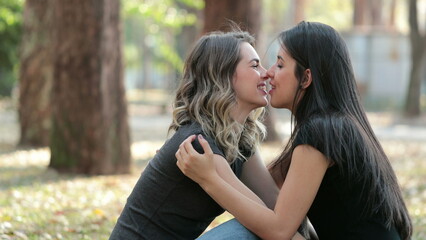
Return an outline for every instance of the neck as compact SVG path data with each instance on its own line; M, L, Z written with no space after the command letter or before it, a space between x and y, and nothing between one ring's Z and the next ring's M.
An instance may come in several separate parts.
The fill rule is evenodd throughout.
M231 112L231 118L241 124L244 124L248 117L251 111L243 111L241 110L237 108L239 107L234 107Z

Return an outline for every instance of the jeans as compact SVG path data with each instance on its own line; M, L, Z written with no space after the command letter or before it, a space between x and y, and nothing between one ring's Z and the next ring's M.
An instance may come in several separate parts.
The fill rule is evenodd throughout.
M260 240L260 238L258 237L246 228L235 219L232 219L208 231L199 237L198 240L253 240Z

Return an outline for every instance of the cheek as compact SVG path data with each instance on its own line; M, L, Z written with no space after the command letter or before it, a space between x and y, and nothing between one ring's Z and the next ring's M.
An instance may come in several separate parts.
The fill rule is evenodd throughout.
M288 85L289 75L287 72L283 71L281 72L280 73L276 75L275 79L278 79L278 81L281 85L286 86Z

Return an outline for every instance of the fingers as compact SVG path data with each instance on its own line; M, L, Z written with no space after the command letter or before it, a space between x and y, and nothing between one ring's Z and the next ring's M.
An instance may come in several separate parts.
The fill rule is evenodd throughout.
M182 154L186 156L187 155L191 152L192 144L191 144L195 139L195 135L191 135L180 144L179 149L181 153Z
M201 134L199 134L198 137L198 139L204 151L204 153L209 154L213 154L212 149L210 147L209 143L205 140Z
M188 154L187 150L185 147L186 144L191 144L192 141L195 140L195 135L191 135L180 144L179 148L175 154L175 156L177 160L176 164L177 164L180 169L182 170L182 162L184 162L185 158Z
M191 135L181 143L178 150L175 154L177 161L176 163L180 169L184 168L184 165L185 161L190 161L191 158L197 158L200 154L196 151L192 145L192 143L195 139L198 136L194 135ZM209 145L209 144L200 133L198 137L199 142L203 149L205 154L210 155L214 153Z
M177 159L176 164L179 168L180 169L182 170L181 161L182 163L182 158L180 150L178 149L179 150L175 153L176 159Z
M182 159L181 153L179 148L175 154L175 156L177 160L177 162Z
M198 153L194 148L192 145L192 143L196 138L196 136L195 135L191 135L191 136L184 140L179 147L179 148L183 154L193 156L197 156L198 154Z

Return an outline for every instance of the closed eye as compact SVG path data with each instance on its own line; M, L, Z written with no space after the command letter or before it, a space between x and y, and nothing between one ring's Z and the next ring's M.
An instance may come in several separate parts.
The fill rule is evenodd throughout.
M255 58L250 61L252 65L251 66L252 68L257 69L258 68L260 64L260 60L256 58Z

